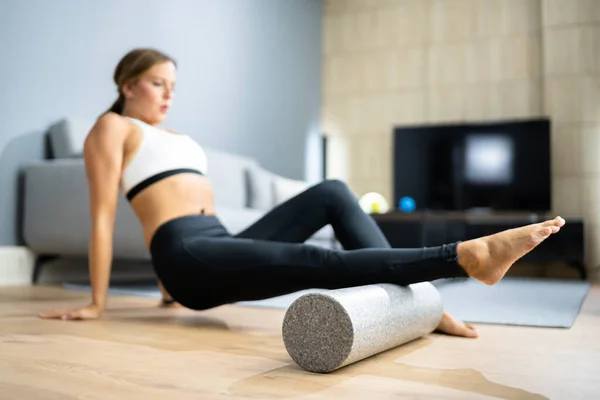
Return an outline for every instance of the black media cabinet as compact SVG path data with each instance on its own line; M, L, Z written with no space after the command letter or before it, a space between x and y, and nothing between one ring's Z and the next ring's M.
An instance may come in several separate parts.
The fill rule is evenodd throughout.
M502 214L451 212L423 212L405 213L395 211L387 213L371 215L381 229L393 248L413 248L435 246L461 240L463 241L499 232L508 229L543 221L552 217L530 214ZM587 276L584 259L584 224L582 219L566 219L566 224L561 229L559 233L551 236L524 257L519 261L528 263L543 262L563 262L577 270L582 280L586 280Z

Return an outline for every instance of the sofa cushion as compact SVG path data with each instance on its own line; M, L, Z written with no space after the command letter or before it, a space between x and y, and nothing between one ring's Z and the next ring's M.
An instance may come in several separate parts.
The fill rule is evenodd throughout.
M53 156L53 158L65 158L82 157L83 153L83 145L88 134L95 124L95 120L75 117L67 117L51 125L48 132Z
M304 181L291 179L279 176L277 176L272 180L273 194L274 198L273 200L275 206L280 204L309 188L311 186L308 182Z
M334 239L335 241L335 235L333 229L331 225L326 225L314 234L307 242L311 241L318 240L329 242L333 242Z
M215 200L215 204L231 207L244 208L248 202L247 198L246 173L245 171L257 163L256 161L248 157L212 148L205 148L205 152L208 160L208 170L207 175L211 182L213 188Z
M230 234L234 235L238 234L268 213L262 210L246 208L234 208L220 205L216 205L215 207L217 215L220 221ZM321 242L322 245L331 245L334 239L334 233L331 225L326 225L314 234L307 242L316 243Z
M245 208L230 207L217 204L215 206L215 210L220 221L230 234L235 235L239 233L262 217L265 213L264 211L255 209Z
M262 210L269 210L275 205L274 200L273 186L272 186L275 175L256 163L246 170L247 198L247 207Z

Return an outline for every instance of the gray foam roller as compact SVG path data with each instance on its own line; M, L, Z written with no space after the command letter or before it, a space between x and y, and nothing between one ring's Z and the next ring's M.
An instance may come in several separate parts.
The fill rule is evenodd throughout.
M442 299L435 287L429 281L406 286L401 286L390 284L380 284L334 290L305 294L294 301L285 313L282 329L284 344L289 355L300 367L311 372L327 373L431 333L438 325L443 314Z

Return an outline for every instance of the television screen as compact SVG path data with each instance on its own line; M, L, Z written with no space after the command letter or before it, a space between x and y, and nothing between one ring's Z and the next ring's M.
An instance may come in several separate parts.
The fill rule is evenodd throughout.
M551 210L551 176L550 121L546 119L537 120L399 127L394 130L393 174L394 200L397 206L405 197L414 200L415 210L426 211L509 211L546 212Z

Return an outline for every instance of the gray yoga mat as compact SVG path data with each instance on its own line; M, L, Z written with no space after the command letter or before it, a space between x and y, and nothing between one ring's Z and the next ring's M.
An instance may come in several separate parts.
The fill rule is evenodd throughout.
M589 290L589 283L584 281L537 278L506 277L494 286L485 285L473 280L440 280L433 282L440 292L445 311L466 322L560 328L570 328L574 322ZM319 289L311 289L259 301L240 302L236 305L286 309L303 294L325 292ZM111 286L108 293L160 298L160 293L156 284L124 284ZM75 290L89 290L89 285L65 284L65 288Z
M122 284L111 284L108 291L109 294L118 295L127 295L153 298L160 299L161 297L161 293L156 283L124 283ZM61 286L67 290L90 291L90 286L86 284L70 283L65 283Z
M590 285L585 281L563 280L544 278L532 278L506 277L494 286L488 286L473 280L441 280L434 282L440 293L443 300L445 310L457 318L468 322L494 324L562 328L570 328L574 322L587 295Z

